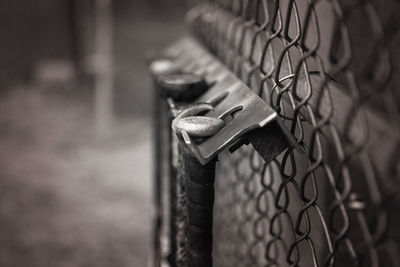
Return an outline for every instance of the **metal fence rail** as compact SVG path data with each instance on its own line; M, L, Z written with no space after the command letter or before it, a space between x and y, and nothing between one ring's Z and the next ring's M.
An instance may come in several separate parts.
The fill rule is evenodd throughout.
M251 146L243 146L232 154L225 152L219 155L215 180L214 228L213 247L214 266L400 266L399 194L400 188L400 102L399 47L400 3L393 1L298 1L248 0L249 1L193 1L193 8L187 13L191 28L195 36L238 77L275 109L299 144L299 149L289 148L270 163L265 163ZM185 236L186 215L175 217L171 214L171 219L182 223L181 235ZM180 165L176 163L178 187L184 187ZM181 238L181 264L185 265L185 237ZM185 209L185 201L176 208Z

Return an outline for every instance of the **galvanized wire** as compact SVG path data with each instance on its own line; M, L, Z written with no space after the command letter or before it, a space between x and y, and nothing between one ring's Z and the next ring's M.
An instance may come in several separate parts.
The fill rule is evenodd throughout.
M217 166L215 211L214 216L214 266L400 266L399 222L400 161L400 104L399 47L400 3L392 1L352 1L236 0L232 1L216 0L212 1L191 1L194 7L189 13L192 30L202 43L278 112L300 145L298 149L288 149L271 163L265 164L252 146L244 146L233 154L223 153Z

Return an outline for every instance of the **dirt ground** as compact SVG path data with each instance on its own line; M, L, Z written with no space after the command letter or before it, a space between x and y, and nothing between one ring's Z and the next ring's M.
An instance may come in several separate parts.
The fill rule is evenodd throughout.
M31 87L16 89L0 101L0 172L0 266L29 266L34 267L54 266L58 267L81 266L146 266L148 260L150 229L150 189L151 165L149 120L134 119L129 122L116 121L111 136L105 140L99 141L93 137L91 112L86 102L72 98L51 93L46 89Z

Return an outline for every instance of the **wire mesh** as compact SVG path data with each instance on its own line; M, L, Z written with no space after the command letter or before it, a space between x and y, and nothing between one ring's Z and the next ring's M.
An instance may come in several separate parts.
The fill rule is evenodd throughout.
M399 198L400 158L400 101L399 51L400 2L390 1L322 1L235 0L231 1L190 1L192 8L188 15L194 33L202 43L251 88L277 111L298 142L300 149L288 149L267 165L252 147L244 146L232 154L222 152L217 165L216 188L214 212L214 266L400 266ZM180 245L184 249L184 237ZM178 220L185 222L182 215Z

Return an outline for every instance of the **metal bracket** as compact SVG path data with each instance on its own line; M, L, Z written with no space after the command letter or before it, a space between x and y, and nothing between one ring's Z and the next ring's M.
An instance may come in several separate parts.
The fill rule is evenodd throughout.
M205 51L196 43L189 39L185 39L168 50L179 51L180 56L176 59L176 63L185 71L202 75L211 87L201 96L193 102L201 102L210 103L215 110L207 112L204 116L223 119L226 125L212 136L200 141L194 139L185 132L182 132L181 138L189 149L201 164L205 164L214 158L223 150L229 148L236 148L249 141L266 161L270 161L286 148L290 146L296 146L296 141L286 128L276 112L254 92L242 82L215 58Z

